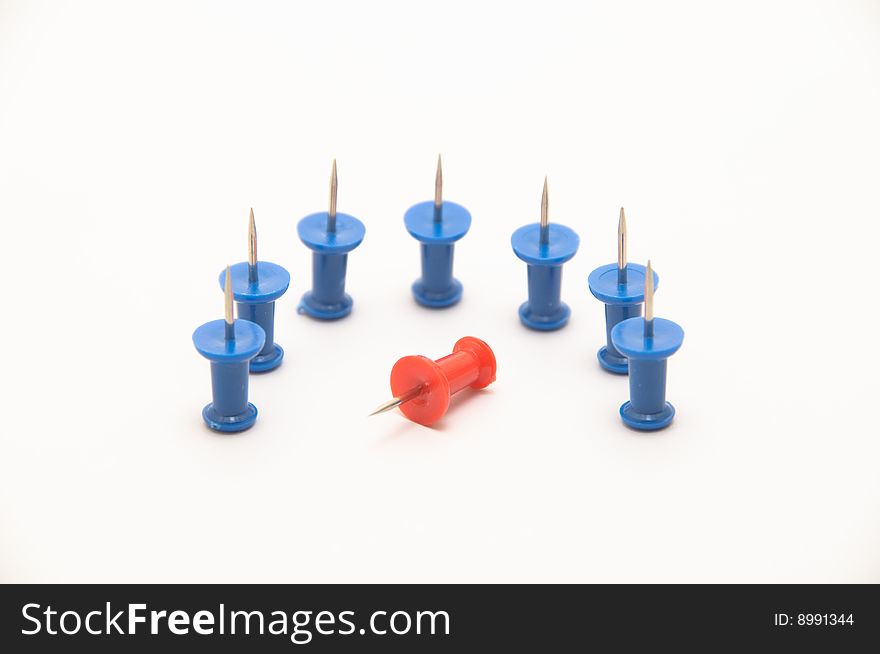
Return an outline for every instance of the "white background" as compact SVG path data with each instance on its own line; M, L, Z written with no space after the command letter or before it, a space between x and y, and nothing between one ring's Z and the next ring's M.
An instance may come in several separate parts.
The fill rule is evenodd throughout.
M0 475L0 578L4 581L502 581L880 582L880 431L878 427L878 245L880 208L880 6L877 2L581 3L374 2L292 3L44 3L0 2L0 262L4 287ZM294 281L277 306L276 336L287 352L282 368L251 380L251 399L261 411L255 428L238 436L215 436L200 420L210 396L209 367L191 345L196 326L222 315L219 270L246 257L246 223L253 205L262 258L287 266ZM619 206L627 207L631 262L651 258L661 278L655 311L685 327L685 345L669 364L668 398L679 411L672 427L656 435L627 431L616 412L628 395L627 380L601 372L594 357L604 338L603 307L586 289L589 271L613 260ZM368 419L366 413L388 397L388 370L403 354L443 355L465 333L482 337L496 350L500 370L494 386L459 401L434 430L392 413ZM334 324L295 315L297 299L311 284L310 254L295 236L298 218L326 207L331 158L339 165L339 208L366 222L366 240L349 258L348 285L355 312ZM579 231L582 249L565 268L563 296L574 312L566 329L545 335L521 328L515 311L526 295L526 271L508 244L514 228L537 219L543 175L549 175L551 218ZM456 249L455 271L466 287L461 305L437 313L415 306L408 287L418 275L418 244L403 230L403 211L432 196L436 153L444 154L445 197L471 209L474 227Z

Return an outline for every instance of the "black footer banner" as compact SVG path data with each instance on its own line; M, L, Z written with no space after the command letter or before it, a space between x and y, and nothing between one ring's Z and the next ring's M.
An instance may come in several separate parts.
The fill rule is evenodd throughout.
M647 647L671 648L675 651L715 651L733 646L789 651L860 651L880 645L880 587L867 585L510 585L0 585L0 652L194 652L335 652L356 651L407 652L462 651L627 651Z

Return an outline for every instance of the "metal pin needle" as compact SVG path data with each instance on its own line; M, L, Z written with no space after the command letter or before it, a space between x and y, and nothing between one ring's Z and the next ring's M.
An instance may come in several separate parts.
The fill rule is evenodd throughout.
M435 222L440 222L442 219L442 187L443 183L441 155L438 154L437 166L435 178L434 207L434 218Z
M330 187L330 203L327 222L327 232L336 232L337 197L337 189L338 185L337 178L336 158L333 159Z
M257 257L257 237L253 209L250 209L248 232L248 279L249 283L256 283L258 280Z
M233 291L232 287L230 267L227 264L224 288L225 312L225 336L226 340L235 340L234 322L233 301Z
M627 229L624 209L622 206L619 213L618 236L618 284L626 284L627 280Z
M645 274L644 305L645 303L644 334L644 338L652 338L654 330L653 328L654 310L653 304L654 286L653 273L650 260L648 260Z
M389 411L417 397L422 391L422 386L418 386L411 389L399 396L395 397L388 401L378 406L375 410L370 413L368 417Z
M547 177L545 176L541 202L540 235L540 243L546 246L549 242L549 224L548 201L548 192Z

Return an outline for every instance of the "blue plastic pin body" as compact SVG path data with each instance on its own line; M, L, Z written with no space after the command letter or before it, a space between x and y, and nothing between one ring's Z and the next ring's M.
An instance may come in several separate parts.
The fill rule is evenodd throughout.
M421 243L421 263L422 277L413 283L412 290L415 300L423 306L431 308L441 308L453 305L461 299L463 287L461 283L453 277L454 244L468 232L471 224L471 215L464 206L444 200L438 208L433 201L426 201L413 206L405 212L404 221L407 231Z
M237 304L239 318L258 324L265 331L265 342L263 348L250 362L250 371L256 373L272 371L281 364L285 352L274 340L274 327L275 301L287 291L290 281L290 274L281 266L270 262L258 261L256 265L257 281L250 281L249 266L248 262L238 263L230 267L231 281L234 298ZM225 290L225 269L219 276L220 288Z
M309 215L299 221L297 229L299 237L303 243L313 251L313 288L304 294L298 307L299 312L321 320L335 320L346 316L351 312L353 302L351 297L345 293L345 284L348 253L356 248L364 240L365 228L362 222L353 216L342 213L336 213L336 231L327 231L327 211Z
M683 342L684 332L678 324L662 318L653 318L653 336L645 336L645 318L635 317L620 322L611 330L611 337L614 348L628 358L629 372L630 400L620 407L620 414L624 423L633 429L649 431L662 429L671 423L675 414L674 406L666 401L666 383L667 359L679 349Z
M624 277L620 274L617 263L612 263L593 270L588 279L589 289L594 296L605 304L606 334L606 345L601 347L597 353L599 364L607 371L618 374L628 374L627 358L615 348L611 336L612 329L619 323L630 318L641 316L644 299L645 267L639 264L627 263ZM659 286L659 276L654 272L654 289Z
M197 351L211 362L211 369L213 401L203 408L202 417L209 428L221 432L238 432L248 429L255 423L258 413L256 407L248 401L249 362L263 349L267 335L258 324L246 320L236 319L233 324L235 339L226 339L226 320L220 319L203 324L194 331L192 338Z
M541 243L540 233L541 229L540 222L522 226L514 232L511 238L511 243L516 256L528 264L528 300L519 307L519 316L522 324L532 329L546 331L559 329L567 324L570 316L570 308L561 299L562 266L576 254L579 246L579 237L573 230L563 225L555 223L549 223L549 237L547 243Z

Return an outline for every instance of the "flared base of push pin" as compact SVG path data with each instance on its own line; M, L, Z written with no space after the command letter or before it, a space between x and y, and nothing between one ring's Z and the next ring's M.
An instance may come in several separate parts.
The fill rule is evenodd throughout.
M629 371L627 358L613 355L608 351L607 346L602 346L597 353L597 358L600 365L604 370L615 374L626 375Z
M458 280L453 278L451 285L448 290L441 293L434 292L426 290L424 282L420 279L413 283L412 290L414 298L418 304L430 308L443 308L451 306L459 302L462 296L463 286Z
M274 344L273 351L264 355L259 355L252 359L249 365L249 369L251 373L259 373L268 372L276 368L281 365L284 355L284 351L279 344Z
M666 402L664 409L660 412L648 414L636 412L632 407L631 402L627 401L620 407L620 414L623 421L628 427L641 431L654 431L662 429L668 426L673 420L675 413L675 409L670 403Z
M219 414L215 411L213 403L209 403L203 410L202 415L204 421L208 427L215 431L226 433L240 432L248 429L253 426L256 420L258 412L256 408L253 404L249 403L246 410L240 414L232 416L224 416Z
M297 309L300 314L304 313L313 318L324 320L334 320L342 318L350 314L352 310L353 301L349 294L344 294L343 302L336 304L325 304L316 301L312 292L310 291L303 295Z
M519 309L519 316L523 325L531 329L542 331L550 331L560 329L566 325L570 317L571 311L567 304L563 303L559 303L559 308L552 314L548 315L538 314L532 311L529 302L524 302Z

